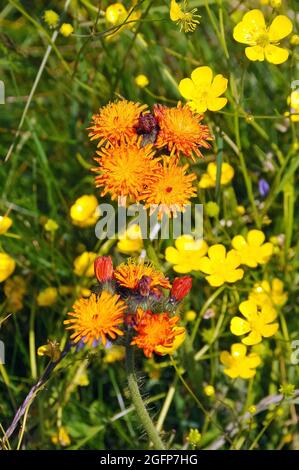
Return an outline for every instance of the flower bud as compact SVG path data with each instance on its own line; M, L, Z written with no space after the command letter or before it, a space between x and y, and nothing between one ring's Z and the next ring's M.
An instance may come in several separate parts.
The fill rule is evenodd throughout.
M101 256L95 259L94 266L95 275L98 281L101 283L111 280L113 273L113 265L112 260L110 256Z
M170 294L170 297L176 301L180 301L185 297L186 297L192 287L192 278L189 276L184 276L179 278L175 278L172 287Z

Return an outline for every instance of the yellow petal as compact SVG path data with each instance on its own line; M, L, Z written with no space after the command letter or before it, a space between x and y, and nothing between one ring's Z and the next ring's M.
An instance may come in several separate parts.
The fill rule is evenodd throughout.
M261 10L257 9L254 9L246 13L242 19L243 22L249 24L258 29L263 28L265 28L265 21L264 16Z
M277 318L277 313L275 309L270 305L264 304L262 307L261 315L265 323L270 323Z
M242 269L234 269L236 270L228 271L225 276L225 280L230 283L233 283L243 278L244 272Z
M232 240L232 246L237 250L242 250L245 246L246 248L246 241L244 237L240 235L236 235Z
M196 86L197 87L207 87L211 86L212 81L213 77L213 73L210 67L206 66L202 66L195 69L191 74L191 78Z
M234 175L234 168L229 164L225 162L223 164L222 162L221 180L221 184L226 184L230 182Z
M245 53L248 59L252 61L264 61L265 59L264 48L260 46L256 45L257 46L253 46L245 48Z
M230 250L227 254L227 263L230 269L233 270L239 266L241 262L241 259L239 253L235 250Z
M207 102L207 108L211 111L215 112L221 110L227 103L227 99L225 98L217 98L210 97Z
M261 334L255 331L252 331L246 338L242 339L242 342L247 345L249 346L253 345L258 344L262 341L262 337Z
M273 254L273 244L269 242L268 242L259 248L259 263L261 264L265 264Z
M231 355L228 351L222 351L220 354L220 362L227 367L231 367L234 361Z
M214 287L218 287L224 284L225 280L222 275L214 274L213 275L207 276L206 279L211 286Z
M217 74L219 75L216 75L212 83L210 91L211 93L214 97L218 97L226 91L228 82L228 78L227 80L222 74Z
M248 319L250 320L252 317L253 316L257 314L257 306L253 301L249 300L245 301L244 301L239 305L239 309L243 316Z
M247 333L250 331L250 327L248 322L245 320L239 317L233 317L230 324L230 331L235 335L239 336Z
M191 101L195 93L195 86L193 82L190 78L184 78L186 79L182 79L179 84L179 90L181 94L184 98Z
M276 65L280 64L284 62L288 59L289 54L288 50L272 45L267 45L265 48L265 54L267 61Z
M249 379L255 376L256 374L256 370L254 369L248 369L244 367L240 372L240 377L244 379Z
M238 368L234 367L233 367L229 369L224 369L224 373L230 377L230 378L234 379L238 377L239 375L239 373Z
M245 14L241 22L234 27L233 35L234 39L238 42L250 45L255 45L258 35L262 33L266 30L264 17L263 13L259 10L255 9Z
M0 235L1 235L7 232L11 226L12 224L12 219L10 217L6 216L0 216Z
M274 278L272 281L272 290L276 292L274 293L282 293L283 291L284 286L283 282L279 279L278 278Z
M173 21L177 21L182 18L183 13L180 5L175 0L171 0L170 11L170 19Z
M220 262L218 261L224 261L224 260L226 256L226 250L223 244L215 244L208 249L208 255L212 261Z
M173 270L176 272L180 274L185 274L190 272L194 269L191 265L185 264L181 263L183 264L178 264L173 266Z
M168 262L172 264L177 264L180 262L181 258L181 257L178 251L173 247L167 247L165 251L165 257Z
M272 323L274 324L266 325L264 326L261 333L262 333L263 337L267 338L272 336L276 334L279 328L279 324L277 323Z
M205 97L204 96L200 96L187 103L190 108L194 111L201 114L206 112L207 108L207 101Z
M231 353L234 359L244 358L246 355L247 348L241 343L234 343L231 347Z
M211 274L212 272L212 265L211 260L207 257L206 256L202 258L198 264L199 265L199 269L206 274Z
M293 26L293 25L291 21L287 16L283 15L278 15L273 21L269 29L269 38L271 42L277 42L287 36L292 32Z
M259 230L257 230L253 229L255 230L250 230L247 235L247 240L250 246L258 247L262 245L265 239L265 236L263 232Z
M259 355L255 353L250 353L247 358L247 362L249 367L252 368L254 368L260 365L261 364L261 360Z

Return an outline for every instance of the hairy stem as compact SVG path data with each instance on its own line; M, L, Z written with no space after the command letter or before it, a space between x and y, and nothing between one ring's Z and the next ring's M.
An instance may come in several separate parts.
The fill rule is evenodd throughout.
M132 402L135 408L139 418L150 439L154 446L155 450L164 450L165 448L163 443L161 439L146 408L140 393L134 369L134 349L127 343L126 350L126 369L127 373L128 385L131 396Z

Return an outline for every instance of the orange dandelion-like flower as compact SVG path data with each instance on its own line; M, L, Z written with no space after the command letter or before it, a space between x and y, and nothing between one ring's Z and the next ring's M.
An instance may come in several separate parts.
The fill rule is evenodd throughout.
M208 127L208 126L200 124L203 116L193 112L187 105L183 106L180 102L176 107L170 108L160 105L155 105L154 110L154 114L160 129L158 135L156 142L156 146L159 148L167 147L168 151L173 155L177 156L181 153L195 161L194 153L198 157L203 157L199 147L210 148L208 140L212 140Z
M133 260L129 260L128 263L122 263L114 270L114 278L116 279L120 286L137 291L146 297L150 292L157 293L159 287L171 289L171 285L168 279L164 275L164 274L154 269L150 264L142 263L138 264Z
M103 148L97 152L100 158L94 158L99 164L99 168L94 168L94 171L101 173L95 179L97 187L105 187L101 194L103 196L110 192L113 198L129 196L136 200L146 184L151 182L159 168L159 159L153 159L154 153L151 145L141 147L139 142L129 141L131 142L122 142L114 145L108 148Z
M185 328L176 325L179 320L179 316L170 317L168 313L164 313L154 314L150 311L146 311L141 316L139 313L140 320L134 327L137 333L130 345L136 345L138 348L143 349L145 356L150 358L154 352L160 355L171 354L181 345L185 338Z
M90 346L101 338L103 344L105 345L107 341L107 335L112 339L116 339L116 337L125 334L117 327L124 322L124 313L127 305L122 301L118 295L103 291L98 297L94 293L88 298L82 298L75 302L73 306L74 312L67 313L73 318L64 321L64 324L71 325L66 328L74 331L70 338L76 343L82 340Z
M110 103L99 110L99 113L92 116L92 126L88 129L92 131L89 134L90 140L99 140L98 147L104 144L107 146L123 141L126 139L131 138L137 135L136 128L140 114L147 108L147 105L143 105L125 100L121 100L113 103Z
M189 198L196 196L196 190L192 185L192 181L196 180L196 175L192 173L187 175L186 172L188 168L188 165L178 166L175 162L165 158L162 166L160 164L160 170L153 181L149 183L141 195L141 199L146 203L145 207L153 206L152 208L158 208L158 211L160 218L164 213L170 216L173 214L176 216L177 211L184 212L185 208L184 206L190 203Z

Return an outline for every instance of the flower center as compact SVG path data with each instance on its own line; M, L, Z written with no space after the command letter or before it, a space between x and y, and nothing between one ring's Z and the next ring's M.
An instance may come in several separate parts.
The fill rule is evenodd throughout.
M269 34L265 32L266 33L261 33L257 38L256 43L257 45L262 47L264 48L270 43Z

